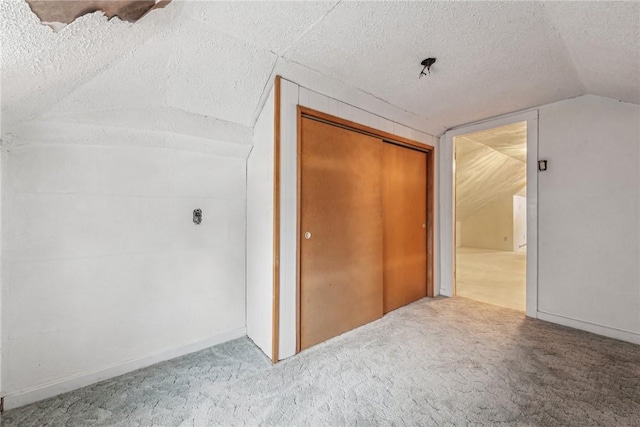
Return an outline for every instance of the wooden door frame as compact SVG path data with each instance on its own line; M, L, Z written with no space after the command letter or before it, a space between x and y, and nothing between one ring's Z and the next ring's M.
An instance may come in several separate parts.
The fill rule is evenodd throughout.
M296 253L296 354L301 351L301 343L300 336L301 332L300 323L301 314L300 310L301 272L300 268L301 262L300 244L301 238L301 186L302 158L301 154L302 142L302 119L305 117L332 125L379 138L384 142L394 144L425 153L427 158L427 174L425 178L427 182L427 267L427 297L434 297L434 219L435 211L434 184L435 150L433 146L389 133L338 117L298 105L297 111L297 207L296 229L298 242Z
M271 358L273 365L279 361L280 298L280 208L280 186L281 182L280 175L280 167L281 125L281 76L276 76L274 83L274 157L273 164L274 168L273 187L273 248L272 293L272 353Z

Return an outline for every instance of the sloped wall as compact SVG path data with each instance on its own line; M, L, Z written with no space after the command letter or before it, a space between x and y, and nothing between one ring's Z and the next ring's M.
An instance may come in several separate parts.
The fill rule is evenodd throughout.
M245 335L245 242L246 182L245 159L249 146L210 144L203 140L180 141L176 135L90 126L52 125L17 138L5 150L4 179L6 232L3 236L6 261L3 273L3 388L8 409L176 356ZM202 208L204 219L200 226L192 222L192 210Z

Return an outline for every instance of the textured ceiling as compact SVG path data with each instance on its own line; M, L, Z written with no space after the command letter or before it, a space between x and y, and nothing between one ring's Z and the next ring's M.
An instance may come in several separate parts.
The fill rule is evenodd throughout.
M173 43L173 36L169 41L173 47L164 54L170 57L165 70L165 87L166 103L170 106L197 114L214 117L247 125L252 124L254 107L259 102L263 90L277 58L275 54L195 22L190 22L188 26L180 27L172 34L181 44Z
M571 63L558 39L545 22L542 4L513 2L416 2L399 4L392 2L342 3L324 20L294 47L290 53L292 59L337 77L406 109L432 119L448 127L546 102L578 95L582 89ZM430 56L438 57L430 75L418 80L420 60Z
M520 122L487 130L464 135L463 138L469 140L485 145L492 149L522 162L526 162L526 149L527 133L526 122Z
M526 122L523 122L460 136L455 138L456 156L456 218L460 221L491 203L501 198L526 194Z
M438 133L447 128L488 117L585 94L594 94L640 104L640 2L246 2L174 1L134 24L111 19L99 13L84 16L57 32L41 24L23 0L3 0L0 21L2 36L2 131L12 124L45 114L51 117L61 114L81 122L86 114L96 121L95 111L110 111L109 120L118 120L122 113L112 111L177 111L194 117L186 122L229 122L251 128L275 72L297 81L334 81L333 86L358 89L424 119ZM420 61L429 55L439 58L430 75L418 80Z
M0 0L0 32L2 36L2 66L1 70L2 104L2 132L19 122L45 113L67 96L122 60L133 57L143 45L162 34L179 14L181 8L178 3L167 8L153 11L144 19L134 24L123 22L115 18L110 21L100 12L82 16L59 32L41 24L26 2L21 0ZM109 89L110 96L120 96L120 88L114 81Z
M293 1L285 2L269 1L263 2L223 1L219 2L193 1L185 5L183 15L187 17L200 22L213 29L277 54L282 55L339 3L335 1Z

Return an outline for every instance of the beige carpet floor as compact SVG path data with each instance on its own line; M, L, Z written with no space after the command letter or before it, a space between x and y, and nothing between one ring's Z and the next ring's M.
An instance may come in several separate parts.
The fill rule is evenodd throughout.
M640 346L526 318L519 312L462 298L422 300L391 313L382 319L338 337L273 366L247 338L240 339L34 404L4 413L3 426L201 426L220 425L347 426L368 425L455 426L640 426Z
M486 249L466 248L462 247L456 249L456 295L463 297L525 312L526 302L526 252L505 252Z

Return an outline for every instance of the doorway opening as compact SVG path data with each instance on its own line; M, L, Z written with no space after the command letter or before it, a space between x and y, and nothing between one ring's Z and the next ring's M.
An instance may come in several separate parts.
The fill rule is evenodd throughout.
M527 254L527 121L514 123L453 137L455 162L455 295L521 311L526 310Z

